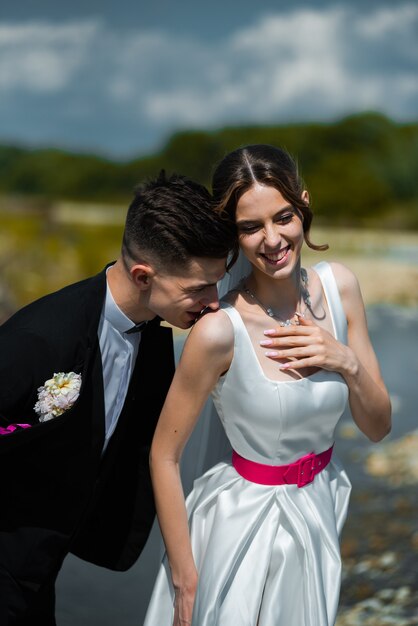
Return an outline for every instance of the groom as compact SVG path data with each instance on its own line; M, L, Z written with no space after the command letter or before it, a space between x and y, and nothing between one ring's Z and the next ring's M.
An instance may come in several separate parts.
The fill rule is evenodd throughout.
M120 258L96 276L67 287L26 306L0 327L0 539L0 626L53 626L55 598L54 583L64 558L69 551L99 566L125 571L136 561L147 539L155 512L148 468L148 453L153 432L174 371L171 329L159 326L162 319L185 330L192 325L203 308L218 308L217 282L225 273L226 257L234 246L235 234L233 225L220 219L213 210L210 194L198 184L174 174L169 180L163 175L138 190L127 214Z

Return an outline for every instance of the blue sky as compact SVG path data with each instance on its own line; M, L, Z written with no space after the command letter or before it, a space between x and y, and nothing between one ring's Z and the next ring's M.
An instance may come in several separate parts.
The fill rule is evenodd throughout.
M122 158L154 151L159 148L173 131L188 128L212 129L235 124L271 124L298 121L329 121L354 112L376 109L400 121L418 120L418 1L352 0L348 2L295 0L290 1L218 0L166 0L142 1L74 0L65 3L47 0L2 0L0 7L0 141L32 145L53 145L75 150L94 151Z

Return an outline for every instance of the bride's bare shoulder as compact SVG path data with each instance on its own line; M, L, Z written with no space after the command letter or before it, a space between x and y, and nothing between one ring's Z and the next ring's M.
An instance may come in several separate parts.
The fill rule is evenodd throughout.
M345 265L339 262L329 262L334 275L342 298L348 298L358 296L360 292L359 283L355 274Z
M193 327L189 335L189 339L193 341L198 341L202 346L206 345L212 350L220 351L227 350L233 345L234 337L233 327L230 319L226 312L221 308L215 311L207 311L200 317Z

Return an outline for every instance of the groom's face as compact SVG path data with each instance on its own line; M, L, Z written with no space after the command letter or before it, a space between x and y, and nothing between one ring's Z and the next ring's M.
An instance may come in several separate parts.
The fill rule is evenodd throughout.
M149 309L172 325L184 329L191 327L204 309L209 308L216 311L219 307L217 282L225 275L226 259L220 259L193 257L187 268L168 270L162 270L155 273L152 279L149 301Z

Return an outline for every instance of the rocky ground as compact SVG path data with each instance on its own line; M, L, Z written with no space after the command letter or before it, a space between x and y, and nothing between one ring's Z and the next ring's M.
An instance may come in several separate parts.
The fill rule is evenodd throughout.
M381 447L378 452L370 454L366 459L365 468L369 476L366 487L355 486L351 503L351 509L342 537L342 551L344 567L339 616L336 626L418 626L418 473L414 473L418 448L418 431Z

